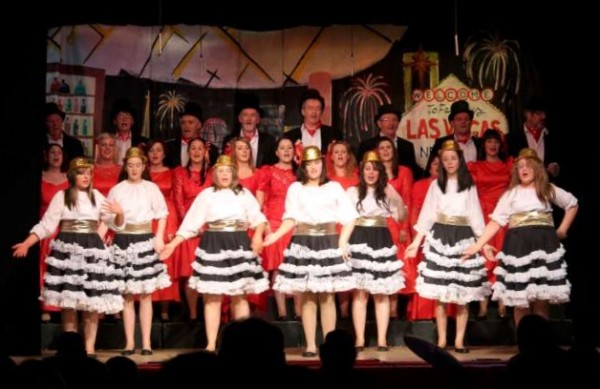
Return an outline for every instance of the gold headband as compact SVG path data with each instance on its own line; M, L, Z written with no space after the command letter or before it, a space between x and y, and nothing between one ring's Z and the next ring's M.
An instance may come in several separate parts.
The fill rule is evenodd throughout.
M515 162L519 161L521 159L526 158L530 159L535 160L541 163L541 161L535 149L529 148L524 148L520 150L520 151L517 158L516 158Z
M382 160L378 157L380 156L374 151L369 151L364 154L364 155L361 163L364 164L368 162L379 162Z
M448 150L454 151L458 153L462 151L461 150L458 144L455 140L451 139L450 139L443 142L441 147L439 150L438 155L440 155L445 151L450 151Z
M126 164L129 159L134 158L140 158L144 164L147 162L147 156L146 158L144 151L140 148L136 147L132 147L127 150L124 158L123 159L123 163Z
M232 160L233 159L229 156L224 154L219 156L214 166L215 169L219 167L226 166L236 169L236 167Z
M92 168L93 166L90 161L89 162L86 158L80 157L79 157L72 159L69 165L69 171L72 171L80 169L85 169Z
M304 149L302 153L302 162L307 162L317 160L323 158L323 157L319 148L315 146L309 146L305 148Z

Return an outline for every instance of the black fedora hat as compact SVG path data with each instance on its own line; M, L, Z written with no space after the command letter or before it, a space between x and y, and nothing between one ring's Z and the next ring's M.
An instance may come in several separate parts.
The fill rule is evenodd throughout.
M325 101L323 97L321 95L318 90L310 88L309 88L302 94L299 107L301 111L306 100L315 99L313 100L318 100L321 104L321 108L324 109L325 107Z
M448 116L448 120L451 121L453 120L455 115L459 113L465 113L469 114L471 120L473 119L474 115L474 111L470 109L469 104L467 101L463 100L459 100L455 102L454 102L451 106L450 114Z
M240 93L236 95L235 108L235 112L237 117L245 109L253 109L257 112L260 117L264 117L264 111L260 107L259 98L256 94L252 93Z
M199 104L196 103L191 101L189 101L185 104L184 109L184 110L180 115L180 117L187 116L193 116L197 118L199 122L203 122L203 111Z
M112 106L111 113L111 121L114 121L116 117L119 113L129 113L135 121L137 112L135 108L128 99L120 98L115 101Z
M375 117L375 121L379 121L379 120L383 115L388 114L395 114L399 120L401 118L401 114L399 110L398 110L391 104L384 104L379 107L379 108Z
M50 102L46 104L45 109L45 113L44 117L46 118L51 115L56 114L60 116L62 120L64 120L66 115L64 111L60 110L60 109L56 103Z
M531 98L527 102L523 107L524 112L525 111L534 112L546 112L546 106L544 102L540 97L535 96Z

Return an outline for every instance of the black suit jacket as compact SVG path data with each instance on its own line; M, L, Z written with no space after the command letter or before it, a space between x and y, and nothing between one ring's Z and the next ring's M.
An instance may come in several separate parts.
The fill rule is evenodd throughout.
M323 155L326 153L329 145L333 140L343 140L342 132L329 126L323 125L320 130L321 138L321 151ZM294 145L297 140L302 140L301 127L297 127L288 131L283 134L283 137L290 139Z
M396 137L396 145L398 156L398 163L410 168L413 174L414 179L416 180L422 177L423 171L416 162L414 147L411 142L399 137ZM367 151L374 150L378 142L383 137L377 136L362 141L359 145L357 158L359 163Z
M165 163L168 167L172 169L176 167L181 166L181 138L174 138L164 141L167 155L165 159ZM211 166L215 163L219 155L219 152L216 146L211 143L209 147L209 161Z
M274 137L267 133L259 132L258 145L258 149L256 161L256 167L260 167L264 165L272 165L278 162L278 159L275 153L276 149L276 141ZM223 153L228 142L235 138L239 137L239 133L237 134L230 134L226 136L223 140L222 147L222 153Z
M508 150L510 156L517 157L521 149L528 147L528 145L524 127L519 128L519 129L511 131L506 135L506 139ZM544 165L546 166L551 163L554 162L558 163L556 152L557 149L554 144L554 140L548 132L547 134L543 135L544 143L544 155L539 157L543 157Z
M83 146L80 140L70 135L63 131L63 145L62 143L63 150L66 155L66 165L74 158L79 157L84 157L85 155ZM47 136L45 136L45 147L47 147L49 142Z

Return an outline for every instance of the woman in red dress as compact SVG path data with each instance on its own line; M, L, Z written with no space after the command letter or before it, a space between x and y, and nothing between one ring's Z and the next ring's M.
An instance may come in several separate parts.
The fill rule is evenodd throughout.
M178 219L172 192L173 184L173 176L172 172L168 167L164 166L164 160L166 156L163 141L152 141L147 144L147 151L149 163L149 171L152 181L157 184L165 199L169 213L166 223L164 241L166 243L170 242L174 237L178 227ZM161 301L161 321L170 321L169 312L169 302L172 301L180 302L179 285L174 282L169 287L155 291L152 295L153 301ZM164 260L171 280L175 282L175 276L173 261L173 255ZM153 223L153 231L156 231L157 224L156 219Z
M293 167L294 149L292 141L286 138L280 138L277 143L276 154L279 160L275 165L261 167L261 178L256 196L269 223L269 228L273 231L277 230L281 224L285 206L285 200L288 188L297 178ZM262 249L262 265L265 271L270 272L272 284L278 273L277 269L283 260L283 252L288 246L292 236L291 231L272 245ZM282 321L287 319L286 295L274 290L274 295L277 308L277 320ZM294 295L295 318L299 319L301 310L301 301L298 295Z
M96 157L93 172L94 188L100 191L105 196L107 196L110 189L118 183L119 177L122 167L116 160L117 156L116 139L114 134L103 132L96 137Z
M326 158L327 168L327 176L329 180L337 182L346 190L351 187L359 185L358 171L356 159L352 152L350 144L344 141L333 141L329 146ZM344 320L349 318L349 311L351 292L336 292L339 303L340 315L340 319ZM341 227L339 224L337 227L339 234L341 231Z
M58 191L67 189L69 185L65 171L66 169L63 148L57 144L49 144L44 153L44 169L42 173L41 186L40 209L40 217L43 217L53 197ZM50 242L58 235L58 229L51 237L40 240L40 288L43 288L44 282L44 275L46 271L46 263L45 259L50 252ZM50 320L50 316L49 312L60 312L60 308L48 305L45 305L42 301L42 321L46 322Z
M479 151L478 160L468 164L468 168L475 183L480 201L484 218L486 224L490 221L489 217L493 212L501 196L508 188L510 182L512 162L507 160L506 154L503 150L502 134L498 130L492 129L487 129L482 136L482 147ZM506 228L502 228L488 243L498 250L501 250L506 232ZM486 261L486 268L488 272L488 279L491 285L496 281L494 270L499 262L493 261ZM480 308L477 319L485 319L487 316L488 304L489 300L487 299L480 301ZM506 312L504 305L500 299L498 302L498 313L500 317L504 317Z
M408 211L411 205L410 201L413 183L413 175L411 169L405 166L398 165L398 159L396 147L393 141L389 138L385 137L381 137L377 144L375 150L378 154L385 167L389 182L402 198L402 199ZM398 248L397 255L400 260L406 248L411 243L411 229L408 222L396 222L392 219L388 217L389 228L394 242ZM416 266L413 260L404 260L405 288L399 291L399 293L406 294L415 294ZM398 295L390 295L390 319L398 319ZM410 219L410 212L406 219Z
M208 148L206 142L200 138L194 138L190 140L188 147L189 160L186 167L178 167L173 170L173 193L176 210L177 210L178 220L183 220L192 203L198 194L204 189L210 186L212 182L209 161ZM197 305L198 295L196 291L188 287L187 279L192 275L192 264L195 259L195 251L199 244L200 237L197 237L188 239L178 246L174 253L173 261L174 275L175 279L179 279L185 288L186 298L188 306L190 320L197 320Z

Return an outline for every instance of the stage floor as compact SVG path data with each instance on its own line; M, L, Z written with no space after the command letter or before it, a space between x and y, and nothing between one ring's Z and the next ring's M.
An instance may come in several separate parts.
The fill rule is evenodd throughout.
M368 347L358 354L357 366L374 367L379 365L383 367L415 365L428 365L423 360L404 346L390 348L388 352L378 352L375 347ZM470 354L457 354L450 346L447 350L460 361L466 364L505 364L508 359L517 353L517 346L479 346L470 348ZM142 368L158 368L163 362L180 354L197 351L200 349L155 349L152 356L143 356L139 355L140 350L136 350L136 354L129 356ZM318 356L313 358L306 358L302 357L303 348L286 348L286 358L290 364L310 365L319 366L320 362ZM118 350L97 350L97 359L103 362L113 357L121 355ZM51 350L45 350L40 357L44 357L54 355L55 351ZM14 360L18 363L26 359L36 358L14 356Z

